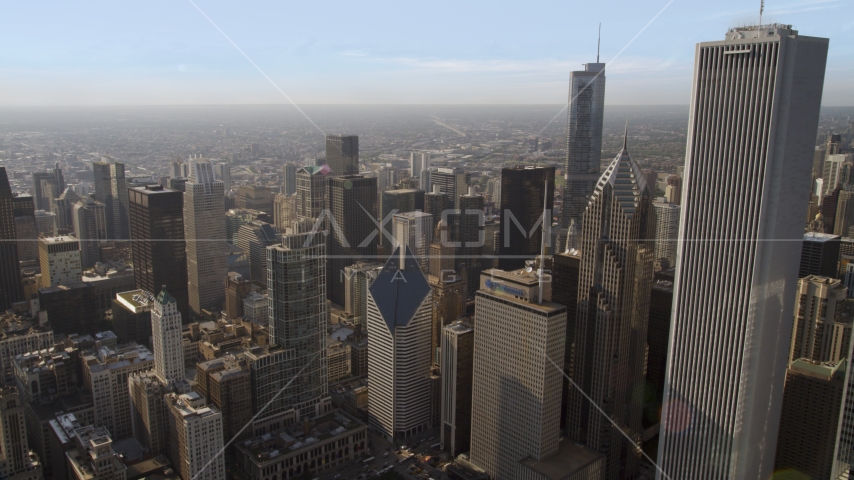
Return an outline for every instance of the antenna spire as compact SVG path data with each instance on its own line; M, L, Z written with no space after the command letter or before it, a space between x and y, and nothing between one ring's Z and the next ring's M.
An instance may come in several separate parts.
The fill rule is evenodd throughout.
M762 18L764 11L764 0L760 0L760 7L759 24L760 29L762 25Z
M624 137L623 152L627 151L627 119L626 122Z
M601 21L599 24L599 33L597 43L597 59L596 63L599 63L600 54L601 40ZM763 1L764 3L764 0L760 0Z

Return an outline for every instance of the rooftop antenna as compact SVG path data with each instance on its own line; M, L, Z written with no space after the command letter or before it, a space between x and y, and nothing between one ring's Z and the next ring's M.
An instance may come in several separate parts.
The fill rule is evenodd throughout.
M601 42L601 23L600 21L599 28L599 33L597 43L597 62L595 63L599 63L600 52Z
M760 30L762 26L762 18L764 11L764 0L760 0L760 6L759 25Z

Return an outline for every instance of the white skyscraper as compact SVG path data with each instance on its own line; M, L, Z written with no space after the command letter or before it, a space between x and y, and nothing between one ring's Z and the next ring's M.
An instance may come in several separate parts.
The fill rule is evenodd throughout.
M809 194L812 162L829 40L803 36L789 26L774 24L730 29L724 41L700 43L696 48L693 92L690 108L673 307L657 464L669 478L738 479L770 478L773 472L803 234L805 202Z
M570 72L567 120L567 134L564 205L561 225L567 228L573 219L579 227L582 223L582 217L588 201L600 176L603 119L605 90L605 63L598 63L598 54L596 63L587 63L583 71Z
M394 215L392 219L393 225L393 234L396 242L409 247L418 260L423 273L428 271L428 253L433 240L433 215L419 211L414 212L408 212Z
M152 332L155 366L155 374L162 383L167 385L175 383L184 378L184 354L182 340L182 326L181 315L177 308L177 302L164 288L155 298L151 311Z
M368 289L367 308L367 325L370 341L368 357L368 379L372 389L369 398L369 424L387 438L403 438L424 431L429 427L431 412L430 378L431 370L431 331L432 295L430 286L411 250L404 246L397 248Z
M547 301L540 302L540 283L537 274L523 269L510 272L490 268L482 273L481 289L476 293L473 364L470 461L496 479L541 478L517 476L520 462L528 458L539 461L558 453L563 373L549 361L561 362L564 357L567 311L565 306ZM561 475L550 478L598 478L594 477ZM375 340L371 337L371 350ZM546 291L543 297L550 298Z
M206 160L192 159L191 164L190 180L185 184L184 201L184 221L187 256L189 302L191 311L199 316L203 309L216 309L223 306L225 298L224 280L227 273L227 267L225 251L226 239L224 201L224 183L215 179L212 163Z
M656 217L655 261L666 257L671 267L675 264L676 258L677 241L679 232L679 222L680 206L676 204L664 201L655 201L653 205Z

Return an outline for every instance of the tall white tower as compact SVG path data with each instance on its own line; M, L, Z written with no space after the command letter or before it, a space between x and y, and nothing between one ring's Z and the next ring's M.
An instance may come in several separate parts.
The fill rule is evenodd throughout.
M415 256L407 246L403 245L397 248L368 289L367 300L367 325L370 341L368 361L368 379L373 392L369 397L369 421L371 426L387 438L401 438L425 431L429 426L431 411L430 380L431 366L431 322L432 292Z
M152 333L155 364L155 374L162 383L168 385L181 381L184 377L184 355L182 341L182 326L181 315L177 308L177 301L167 291L164 287L154 300L151 310Z
M829 40L799 35L791 26L774 24L731 29L724 40L697 44L688 133L674 293L658 459L659 466L670 479L693 478L716 479L767 478L772 477L791 333L804 221L804 210L810 187L811 169Z
M223 306L225 298L225 285L224 280L227 274L227 267L225 251L226 240L224 201L224 183L216 179L211 161L192 159L191 164L190 180L185 184L184 201L184 223L187 254L189 306L192 312L197 315L201 314L202 309L215 309Z

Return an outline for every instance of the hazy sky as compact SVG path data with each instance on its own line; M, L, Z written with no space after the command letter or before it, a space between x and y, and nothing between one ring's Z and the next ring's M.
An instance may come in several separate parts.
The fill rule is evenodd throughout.
M727 27L758 21L759 1L712 0L674 0L642 33L638 34L670 0L460 1L251 1L193 0L296 103L566 103L568 72L596 58L596 26L602 21L601 61L608 62L607 104L688 104L694 52L696 42L722 39ZM0 23L0 105L62 105L284 103L288 102L188 0L107 1L6 1ZM854 105L854 6L850 0L767 0L764 20L791 24L803 34L831 38L823 104L832 106Z

